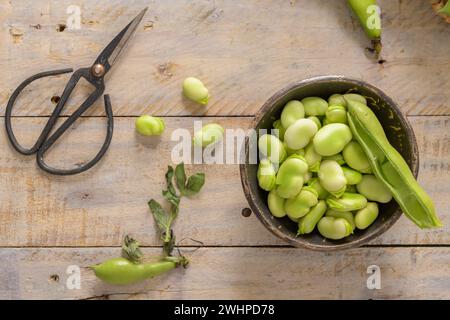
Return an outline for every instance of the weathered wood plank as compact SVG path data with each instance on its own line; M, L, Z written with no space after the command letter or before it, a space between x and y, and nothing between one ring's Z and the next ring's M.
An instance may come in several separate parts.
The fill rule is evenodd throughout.
M319 2L303 0L291 1L266 0L262 1L189 1L183 0L146 2L142 0L131 3L125 1L85 0L77 2L82 10L82 30L57 32L57 25L66 21L66 9L73 1L40 0L31 2L17 1L2 1L0 13L0 84L0 113L14 88L26 77L39 71L70 66L77 67L90 64L101 48L146 4L151 8L134 40L107 81L108 92L112 94L114 110L117 115L137 115L147 112L163 115L253 115L269 96L287 84L313 75L338 74L361 78L378 86L394 98L406 113L413 115L450 115L450 94L447 88L450 78L448 57L450 53L450 28L440 17L436 16L427 1L382 1L385 43L383 57L387 62L380 66L362 53L367 41L357 22L351 17L344 1L328 1L326 6ZM51 111L50 98L61 91L66 78L45 80L30 88L18 106L17 115L45 115ZM181 98L180 87L182 79L194 75L202 77L213 95L208 107L199 107ZM71 112L86 90L82 89L76 94L67 113ZM103 108L97 108L92 114L100 115Z
M450 248L372 248L356 249L348 252L326 254L291 248L202 248L193 253L185 253L191 258L191 265L186 269L175 270L137 285L127 286L113 286L101 283L87 267L109 258L120 255L120 248L71 248L59 249L1 249L0 256L3 262L0 266L0 298L63 299L276 299L450 299ZM68 278L67 269L71 265L78 265L81 270L81 289L67 290L66 283ZM381 290L369 290L366 285L368 276L367 268L372 265L379 266L381 273ZM146 254L156 256L160 254L160 249L143 249Z
M177 142L170 141L172 131L181 127L192 131L194 118L166 118L167 130L160 138L143 138L134 133L134 118L116 118L115 132L110 150L98 166L80 176L66 177L57 177L46 175L36 168L34 157L23 157L7 147L0 155L0 170L2 177L0 188L0 246L118 246L124 234L131 233L146 245L155 245L159 243L146 203L152 197L158 197L164 186L164 175L167 165L171 163L171 149ZM207 245L277 245L282 243L265 230L255 217L243 218L241 211L247 204L242 192L238 167L234 165L188 165L188 171L206 171L207 181L204 191L195 199L183 201L182 209L176 228L179 238L190 237L203 241ZM450 222L449 180L450 176L450 117L409 117L418 139L421 163L419 180L434 200L439 215L446 226L438 230L420 230L404 217L389 231L373 243L381 244L450 244L449 226ZM97 152L105 131L103 118L83 118L78 126L49 155L49 162L72 164L85 160ZM44 122L44 118L17 118L15 124L20 137L29 142ZM203 122L218 122L226 128L248 128L252 118L229 117L225 118L203 118ZM4 130L0 130L0 144L8 146Z

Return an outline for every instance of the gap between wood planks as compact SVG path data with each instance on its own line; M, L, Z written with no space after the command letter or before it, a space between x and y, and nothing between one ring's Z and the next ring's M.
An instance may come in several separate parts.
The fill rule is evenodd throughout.
M291 249L306 250L305 248L295 247L288 245L216 245L205 245L199 246L185 245L181 245L177 248L192 249L200 249L205 248L209 249L236 248L249 248L276 249ZM348 251L360 249L365 248L450 248L450 244L376 244L370 245L364 245L360 247L347 250L336 251L339 253L344 253ZM121 246L92 246L86 245L88 246L1 246L0 249L110 249L121 248ZM163 248L157 245L153 246L149 245L140 245L140 248Z

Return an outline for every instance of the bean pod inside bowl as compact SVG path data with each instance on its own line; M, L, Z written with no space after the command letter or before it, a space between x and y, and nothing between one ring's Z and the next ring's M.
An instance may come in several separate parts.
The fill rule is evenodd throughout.
M376 178L364 152L352 133L347 117L347 105L350 100L366 105L371 109L382 126L389 142L405 160L413 175L417 178L419 161L416 140L410 125L393 100L376 87L362 81L338 76L325 76L305 80L292 84L273 95L262 107L255 117L253 127L258 134L258 139L247 138L244 148L246 159L252 158L250 153L257 149L260 155L259 163L245 163L240 166L241 178L245 195L252 210L267 229L290 244L315 250L330 251L356 247L364 245L390 228L402 214L399 206L390 193Z

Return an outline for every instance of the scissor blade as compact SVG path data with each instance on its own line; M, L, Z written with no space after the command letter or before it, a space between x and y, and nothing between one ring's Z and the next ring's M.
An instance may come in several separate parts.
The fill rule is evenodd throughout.
M146 12L148 7L143 10L122 30L108 45L102 52L97 59L94 64L100 63L106 67L106 72L116 62L120 54L136 30Z

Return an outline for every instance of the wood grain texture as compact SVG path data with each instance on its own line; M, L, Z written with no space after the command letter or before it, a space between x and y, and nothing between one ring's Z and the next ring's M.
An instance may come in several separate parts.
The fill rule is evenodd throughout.
M261 1L203 0L193 1L183 0L161 1L81 0L76 2L82 9L82 29L57 32L58 24L64 24L67 18L66 9L73 1L40 0L36 1L11 0L0 3L0 107L1 113L13 89L29 75L48 69L89 65L109 40L147 4L150 8L135 38L107 79L107 91L111 93L115 115L138 115L148 112L161 115L253 115L267 98L288 83L316 75L337 74L363 79L383 89L410 115L450 115L450 94L447 89L450 48L450 26L436 15L427 1L418 0L404 1L380 0L383 9L384 43L383 57L387 62L381 65L365 56L364 49L368 42L356 20L351 17L344 1L328 1L325 7L322 2L302 0L291 1L267 0ZM51 109L50 97L61 92L67 78L61 77L53 80L44 80L32 86L20 102L16 111L17 115L46 115ZM182 80L188 76L198 76L207 84L213 96L206 109L183 99L180 88ZM65 114L71 113L87 88L83 86L75 95ZM100 115L103 108L97 107L91 114Z
M36 168L34 157L22 157L9 148L0 154L0 170L3 182L0 186L0 246L119 246L124 234L131 233L147 246L159 244L146 202L152 197L159 199L161 190L165 187L164 176L167 165L171 163L171 148L178 143L170 140L174 129L183 128L193 131L193 122L198 118L165 118L168 130L159 138L143 138L134 133L134 118L116 118L114 135L111 147L106 156L95 168L79 176L67 177L48 176ZM182 208L176 227L179 238L189 237L202 241L207 245L223 246L234 245L279 245L284 244L265 230L253 214L249 219L241 215L242 209L248 206L243 194L237 165L192 165L187 167L189 172L202 171L206 173L207 181L204 189L196 199L183 201ZM449 228L450 220L449 182L450 174L450 117L409 117L418 139L420 158L419 181L432 197L445 227L437 230L421 230L404 217L388 232L376 240L374 244L450 244ZM73 164L87 159L95 154L103 140L105 129L104 119L98 118L83 118L76 128L49 154L48 159L51 164ZM40 118L16 118L15 123L20 137L29 141L46 119ZM203 118L203 123L216 122L227 128L248 128L252 118L229 117L225 118ZM7 145L5 133L0 129L0 143Z
M450 299L450 248L372 248L356 249L343 253L325 254L291 248L202 248L193 253L185 253L191 258L191 265L186 269L173 270L168 273L136 285L126 286L111 286L96 279L89 266L120 255L120 248L62 248L58 249L5 249L0 252L0 256L3 262L0 266L0 298L57 299L401 299ZM368 276L367 268L372 265L379 265L381 273L381 290L368 290L366 284ZM66 283L68 278L67 269L71 265L78 265L81 270L81 289L67 290ZM157 257L160 253L160 249L144 249L145 254Z

